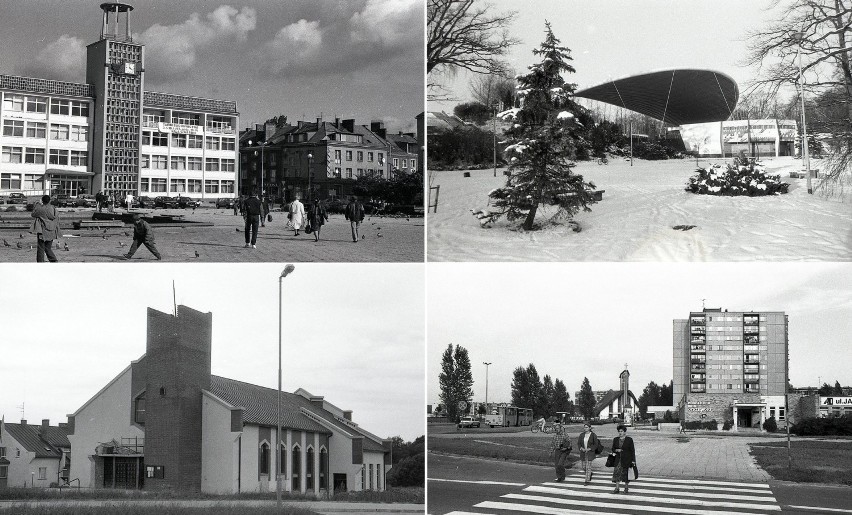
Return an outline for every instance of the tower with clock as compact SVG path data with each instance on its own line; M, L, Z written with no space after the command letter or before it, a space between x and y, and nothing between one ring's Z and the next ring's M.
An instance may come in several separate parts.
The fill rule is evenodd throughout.
M141 124L144 84L144 46L134 42L130 31L129 16L133 8L130 4L119 2L107 2L100 5L103 15L100 40L87 46L87 67L86 82L93 85L95 92L94 119L92 139L92 170L94 174L93 191L107 191L119 197L137 193L139 184Z

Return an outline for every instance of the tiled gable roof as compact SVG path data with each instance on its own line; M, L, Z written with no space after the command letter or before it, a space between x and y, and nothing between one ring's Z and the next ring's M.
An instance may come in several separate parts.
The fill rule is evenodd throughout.
M594 411L595 415L599 414L608 406L614 401L623 395L623 390L610 390L595 404ZM639 405L633 393L628 390L628 394L637 407Z
M49 427L45 434L41 435L41 426L29 424L5 423L6 432L29 452L33 452L36 458L59 458L63 455L59 447L70 448L70 443L68 439L68 432L67 428Z

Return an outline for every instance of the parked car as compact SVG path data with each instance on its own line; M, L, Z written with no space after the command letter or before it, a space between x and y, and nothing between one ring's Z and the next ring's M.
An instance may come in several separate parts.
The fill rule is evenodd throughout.
M165 196L159 196L154 199L154 208L178 208L179 206L177 199L171 197Z
M235 198L219 198L216 202L216 207L219 208L229 208L227 209L233 208L235 202Z
M131 207L135 208L139 208L154 207L154 201L151 197L145 196L138 196L133 199Z
M27 197L22 193L10 193L5 201L9 204L27 204Z
M76 207L96 207L97 203L93 195L86 194L82 194L77 196L75 203Z
M188 197L179 196L177 199L178 206L181 208L195 208L200 206L200 202L194 199Z
M50 201L52 205L59 207L76 207L76 199L64 194L59 194Z
M471 417L463 417L458 424L458 428L470 427L474 427L479 428L480 426L480 421Z

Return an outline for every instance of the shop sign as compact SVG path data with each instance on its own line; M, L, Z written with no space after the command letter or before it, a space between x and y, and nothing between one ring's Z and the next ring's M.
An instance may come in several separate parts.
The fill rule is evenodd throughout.
M820 406L852 406L852 397L820 397Z
M712 411L711 405L711 401L688 401L687 406L687 411L694 413L703 413Z
M195 125L189 125L172 123L158 122L158 132L170 132L176 134L189 134L198 135L202 134L202 127Z

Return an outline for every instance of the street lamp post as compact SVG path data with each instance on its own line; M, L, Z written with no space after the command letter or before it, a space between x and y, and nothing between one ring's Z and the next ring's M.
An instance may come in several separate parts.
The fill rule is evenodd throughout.
M312 175L312 163L313 157L312 153L308 153L307 157L308 159L308 200L311 201L312 199L312 187L311 183Z
M797 55L799 71L799 79L801 103L802 131L802 144L803 158L805 162L806 172L806 184L808 194L813 194L810 166L809 150L807 134L805 107L804 84L803 70L801 60L801 54L802 44L804 40L804 32L801 31L792 33L792 38L798 42Z
M483 362L483 363L486 367L486 389L485 398L486 414L488 414L488 375L489 365L493 363L490 362Z
M295 267L291 264L287 264L279 277L279 327L278 350L278 381L277 404L277 430L276 437L277 443L275 447L277 454L276 461L276 495L277 507L280 512L281 504L282 485L281 478L281 410L282 380L282 324L283 302L282 298L283 286L283 279L288 275L294 271Z
M261 153L261 161L260 172L261 170L260 179L260 196L263 197L264 187L264 151L265 147L268 142L264 141L265 142L254 142L260 147ZM247 140L250 148L253 144L252 140ZM256 157L257 152L255 148L254 153Z

